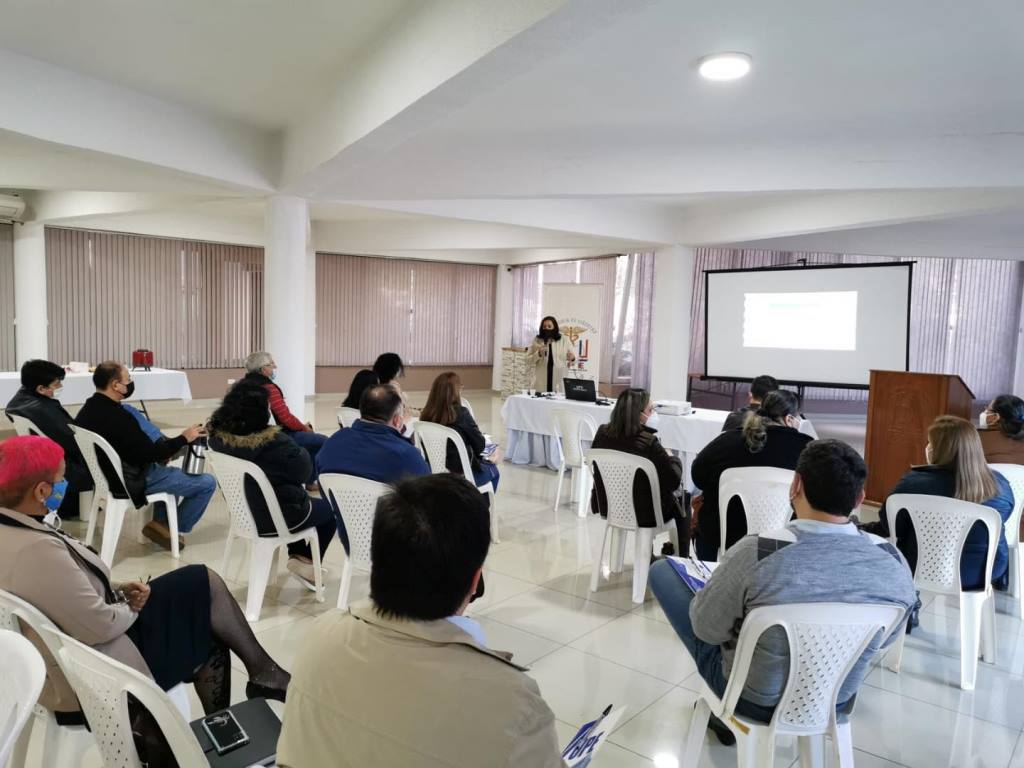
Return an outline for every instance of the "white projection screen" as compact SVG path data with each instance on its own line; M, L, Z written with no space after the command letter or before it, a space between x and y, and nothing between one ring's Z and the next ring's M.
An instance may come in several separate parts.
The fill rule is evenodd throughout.
M748 380L760 374L771 374L781 382L818 386L867 387L871 369L908 371L912 262L878 265L806 266L705 272L706 301L705 374L708 378Z

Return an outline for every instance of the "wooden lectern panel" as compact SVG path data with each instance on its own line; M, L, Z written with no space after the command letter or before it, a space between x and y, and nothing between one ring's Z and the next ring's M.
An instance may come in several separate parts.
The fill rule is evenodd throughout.
M871 371L865 456L868 467L867 500L880 504L911 465L924 464L928 428L937 416L947 414L970 418L973 396L958 376L887 371Z

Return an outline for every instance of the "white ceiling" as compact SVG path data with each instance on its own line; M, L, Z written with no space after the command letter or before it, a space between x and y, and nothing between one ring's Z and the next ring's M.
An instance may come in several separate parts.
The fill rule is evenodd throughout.
M671 0L311 0L296 5L265 0L95 2L0 0L0 58L10 70L0 82L0 102L17 105L0 116L0 188L79 189L212 196L187 205L209 217L259 218L268 190L308 196L313 216L344 241L384 251L445 248L521 250L644 246L660 243L735 244L873 253L1024 258L1024 3L1014 0L957 3L950 0L790 0L786 2ZM700 55L738 49L753 55L753 74L737 83L707 83L694 73ZM45 99L47 81L75 98Z

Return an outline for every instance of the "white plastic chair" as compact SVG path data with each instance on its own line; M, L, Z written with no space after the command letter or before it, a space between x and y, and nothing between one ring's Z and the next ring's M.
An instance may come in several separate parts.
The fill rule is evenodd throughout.
M945 497L915 494L893 494L886 499L886 506L892 545L896 545L896 521L902 510L909 514L917 544L917 560L914 581L917 588L943 595L958 596L960 605L961 663L961 688L968 691L975 688L979 651L986 662L995 663L995 602L991 579L1002 522L998 513L990 507ZM962 591L960 580L960 563L963 546L972 526L980 520L988 530L989 538L982 590ZM887 660L887 668L899 673L906 634L901 634Z
M106 439L100 435L73 424L71 429L94 482L94 496L85 543L91 546L95 530L99 507L103 508L105 517L100 557L111 568L126 511L137 508L127 492L121 459ZM171 553L174 558L180 558L178 535L177 497L167 493L146 494L147 504L161 503L165 505L171 544ZM115 490L110 485L99 462L99 452L104 454L116 473L120 487Z
M356 408L346 407L342 406L337 409L336 414L338 424L340 428L349 428L356 420L360 418L360 411Z
M727 510L732 498L739 497L746 516L747 534L752 535L781 528L788 522L792 515L789 493L794 474L792 470L769 467L740 467L725 470L719 478L719 524L721 537L718 555L720 560L726 550L728 517Z
M1022 563L1019 536L1021 518L1024 511L1024 465L1008 464L990 464L990 469L1003 475L1010 484L1014 498L1013 510L1004 527L1008 548L1009 564L1008 576L1009 580L1009 594L1017 600L1018 612L1024 617L1024 589L1022 589Z
M466 408L470 415L475 421L476 419L474 411L469 401L463 398L461 401L461 405Z
M582 444L584 440L592 440L597 430L597 424L591 415L566 408L557 408L552 410L555 437L560 447L561 461L558 471L558 480L554 509L557 513L560 502L564 473L568 467L571 471L570 505L575 495L577 502L577 513L580 518L586 518L592 480L589 469L584 459Z
M6 765L36 705L44 684L46 671L42 657L32 644L18 633L0 628L0 680L4 681L0 689L0 766Z
M447 472L447 445L449 441L453 442L458 452L463 474L470 483L474 482L471 462L464 442L460 434L453 429L439 424L418 420L414 427L415 443L425 454L432 473L439 474ZM491 482L476 487L480 492L488 495L492 540L496 543L500 543L498 514L495 503L495 492Z
M251 546L249 576L245 614L250 622L258 621L275 553L278 549L294 542L305 541L309 543L314 566L316 599L319 603L324 601L322 568L316 529L312 527L291 532L285 522L276 496L264 472L254 463L214 451L208 451L207 456L227 504L231 522L226 541L220 573L227 573L232 545L236 537L248 540ZM276 532L270 535L260 535L245 493L245 481L246 475L254 480L263 496Z
M38 436L49 437L29 419L25 417L7 412L7 416L13 423L17 436L24 436L34 435ZM91 520L91 512L93 505L94 495L92 491L83 491L79 493L79 498L80 520Z
M769 606L754 609L743 620L730 675L721 699L703 682L688 733L682 766L696 766L700 762L709 716L713 714L727 724L737 737L737 765L741 768L770 768L774 763L774 744L778 734L798 737L801 768L824 767L824 736L831 737L841 768L854 768L854 759L850 721L839 722L836 713L837 699L842 683L880 629L887 636L902 618L905 610L893 605L858 605L839 603L813 603ZM764 631L775 626L783 628L789 642L789 675L781 697L770 722L766 724L744 718L735 711L748 675L757 642Z
M374 517L378 500L390 490L386 484L354 476L334 473L326 473L319 476L320 485L341 514L349 541L349 552L345 560L337 606L341 610L348 610L352 573L355 568L368 573L371 567L371 542Z
M154 682L137 671L52 628L43 628L42 632L49 647L57 647L60 661L74 689L95 737L105 768L142 768L133 740L126 697L129 693L150 712L164 735L178 764L182 766L201 766L209 764L186 719L168 694L160 689Z
M634 532L635 544L632 602L644 603L654 538L658 533L667 532L676 552L680 552L677 530L674 521L666 522L663 516L659 481L654 464L648 459L619 451L604 449L592 449L585 454L585 460L593 471L599 472L607 501L607 518L600 551L593 565L590 587L591 593L598 590L605 549L609 548L609 570L614 571L621 567L628 532ZM633 497L634 476L638 472L644 473L650 485L655 523L655 527L638 527ZM613 541L608 547L610 532L619 534Z

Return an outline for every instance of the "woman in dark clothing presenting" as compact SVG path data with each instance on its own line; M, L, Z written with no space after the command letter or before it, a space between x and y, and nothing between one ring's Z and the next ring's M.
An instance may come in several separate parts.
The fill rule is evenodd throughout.
M893 489L892 493L936 495L982 504L997 510L1004 524L1013 510L1014 498L1009 483L1001 474L991 471L986 463L981 442L976 429L966 420L952 416L940 416L930 425L926 450L927 465L911 468ZM966 590L982 588L988 540L987 528L978 521L971 529L965 542L960 562L961 587ZM896 516L895 526L897 546L906 558L912 570L916 569L917 553L916 539L908 514ZM1008 563L1008 550L1004 532L1001 525L992 575L993 585L1005 586ZM862 529L889 538L891 519L896 512L886 504L879 510L879 522L863 525Z
M691 476L695 485L703 491L699 501L695 500L697 522L696 553L701 560L717 560L717 552L721 542L718 487L722 473L727 469L739 467L773 467L795 470L801 451L813 438L799 432L799 402L795 394L786 390L777 390L767 394L756 410L747 414L741 429L721 433L697 455L691 468ZM730 501L727 513L727 547L746 535L746 520L744 511L738 497Z
M653 414L653 404L646 390L635 388L624 391L619 395L608 424L599 427L592 443L592 448L615 450L646 458L654 464L658 476L662 513L665 522L674 521L677 527L680 546L686 549L687 529L681 499L676 495L682 476L682 464L679 458L669 454L657 438L655 429L646 425ZM655 521L650 485L645 475L637 473L633 484L633 495L638 524L642 527L654 527ZM595 468L591 504L592 512L607 517L607 496L599 471Z
M262 469L275 492L285 523L292 532L313 527L317 530L320 554L322 558L337 531L348 549L344 531L329 502L323 499L312 499L303 487L312 470L308 452L299 447L280 427L267 424L269 403L267 390L258 384L244 380L237 383L226 395L221 405L211 416L208 426L210 446L213 450L255 463ZM315 579L311 552L308 542L302 541L288 545L289 557L287 568L311 589ZM261 534L274 533L274 526L262 494L252 478L246 477L246 497Z
M481 456L486 446L486 441L477 424L467 408L462 405L462 384L457 374L453 372L446 372L439 375L433 383L426 403L420 414L420 419L452 428L461 436L471 462L474 481L477 486L490 482L496 492L500 475L496 464ZM458 456L457 448L450 440L447 448L446 465L450 472L462 473L462 466Z

